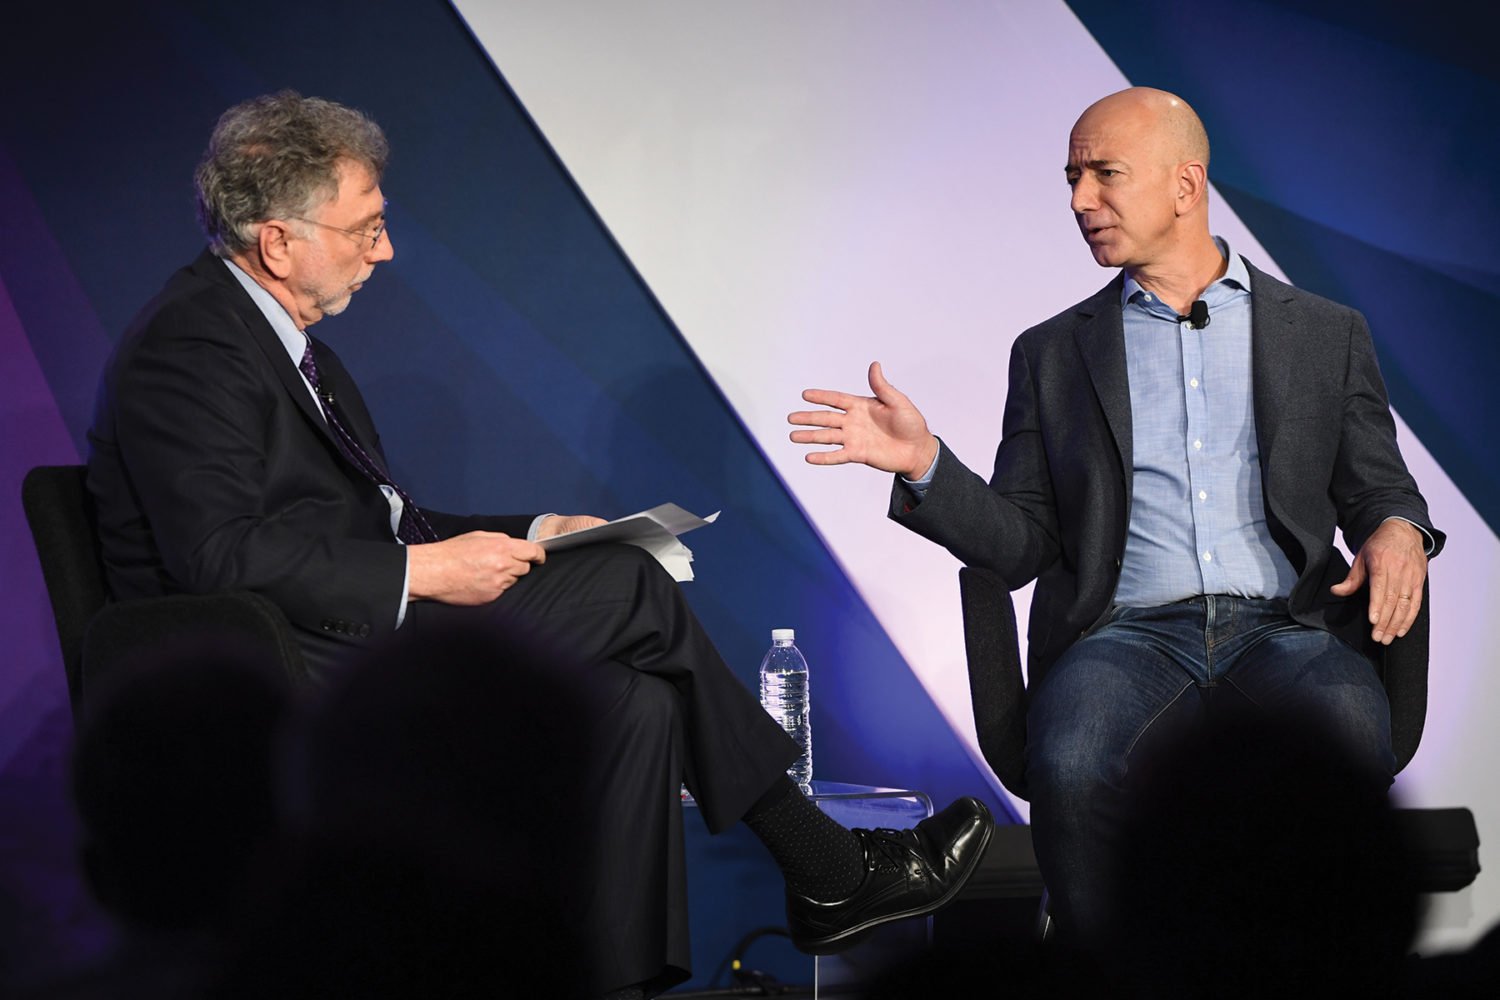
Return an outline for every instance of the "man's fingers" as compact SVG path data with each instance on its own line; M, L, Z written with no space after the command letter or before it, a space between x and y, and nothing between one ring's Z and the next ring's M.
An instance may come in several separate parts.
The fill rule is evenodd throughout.
M855 395L835 390L817 389L808 389L803 391L802 396L803 400L816 405L832 407L836 409L847 410L863 398Z
M1393 611L1388 630L1387 642L1394 638L1405 636L1414 623L1422 605L1423 589L1425 578L1425 565L1416 568L1409 566L1403 567L1400 582L1391 585L1388 592L1393 607Z
M821 430L800 430L791 432L789 436L791 441L798 444L843 445L843 434L841 430L835 429L823 429Z
M831 465L848 464L851 460L844 448L833 451L819 452L809 452L804 456L806 463L816 465Z
M1372 626L1372 639L1388 644L1395 636L1395 630L1392 623L1397 610L1398 596L1393 588L1377 591L1372 580L1370 595L1369 619Z
M1391 623L1396 611L1399 592L1386 561L1377 553L1373 556L1365 556L1365 550L1361 550L1361 556L1368 567L1369 585L1369 596L1368 619L1372 627L1372 639L1388 644L1394 633Z
M1409 629L1416 616L1415 610L1420 604L1420 593L1414 594L1404 592L1397 595L1394 610L1390 624L1389 633L1392 638L1404 636Z
M1340 597L1347 597L1354 593L1363 585L1365 578L1364 558L1358 554L1345 579L1331 587L1331 592Z
M829 410L819 410L817 411L797 411L788 415L788 423L795 425L827 427L840 427L846 417L846 413Z
M906 401L905 395L898 390L884 377L882 368L879 362L872 362L869 370L868 381L873 394L882 404L893 405Z
M1425 577L1425 565L1396 560L1394 566L1388 565L1391 560L1387 558L1372 562L1370 573L1370 617L1373 638L1385 644L1405 635L1411 626L1421 605L1422 588Z

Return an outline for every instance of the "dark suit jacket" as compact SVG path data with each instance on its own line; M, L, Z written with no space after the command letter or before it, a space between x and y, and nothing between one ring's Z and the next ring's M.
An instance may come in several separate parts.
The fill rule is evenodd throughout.
M897 478L890 514L898 522L942 544L965 563L994 570L1013 590L1036 578L1028 635L1030 682L1037 685L1062 653L1109 612L1125 547L1133 481L1132 425L1120 296L1124 277L1118 276L1095 295L1022 334L1013 346L1003 428L993 476L988 485L943 448L931 489L919 504ZM1290 286L1252 267L1252 379L1265 508L1271 533L1299 575L1289 600L1291 615L1301 623L1331 631L1373 657L1364 592L1339 600L1327 590L1346 576L1349 564L1332 545L1336 526L1355 551L1387 516L1402 516L1426 528L1440 550L1444 536L1429 525L1427 508L1399 454L1387 398L1365 320L1353 310Z
M405 552L391 535L389 506L378 488L342 457L294 364L270 325L224 263L207 252L175 275L135 319L106 366L90 436L89 487L96 503L107 577L114 598L249 590L263 594L286 610L312 666L325 666L350 646L369 642L394 630L405 577ZM355 385L331 348L315 340L323 386L334 393L342 418L361 443L384 461L375 427ZM457 517L423 509L441 537L479 528L524 536L532 517Z

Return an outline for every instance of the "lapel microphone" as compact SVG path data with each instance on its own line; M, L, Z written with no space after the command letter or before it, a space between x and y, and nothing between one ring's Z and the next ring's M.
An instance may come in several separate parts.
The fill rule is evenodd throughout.
M1177 315L1177 321L1180 323L1185 321L1189 323L1190 327L1195 330L1202 330L1210 324L1209 308L1204 300L1198 299L1192 303L1188 315Z

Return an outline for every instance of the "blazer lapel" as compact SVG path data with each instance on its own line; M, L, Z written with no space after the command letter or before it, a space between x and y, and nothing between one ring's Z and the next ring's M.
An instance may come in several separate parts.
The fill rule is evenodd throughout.
M1124 279L1118 277L1101 291L1078 307L1085 319L1074 331L1075 339L1121 459L1121 466L1125 473L1127 498L1130 492L1131 470L1133 466L1133 443L1131 409L1123 330L1123 320L1119 297Z
M331 443L336 445L322 413L314 403L300 374L274 330L257 305L223 263L208 250L192 265L200 274L229 288L235 296L236 311L248 334L266 356L273 371L291 397L294 403Z
M1262 471L1267 471L1269 458L1281 427L1281 416L1289 410L1288 381L1275 374L1286 370L1290 360L1300 353L1292 306L1293 298L1285 286L1247 263L1251 278L1252 328L1251 347L1253 410Z

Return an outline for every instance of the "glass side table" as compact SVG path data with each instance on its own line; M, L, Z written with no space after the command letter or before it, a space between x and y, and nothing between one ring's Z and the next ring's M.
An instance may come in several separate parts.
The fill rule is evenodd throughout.
M851 949L833 955L816 957L814 964L814 998L839 992L838 988L855 984L866 984L896 957L904 955L917 956L931 944L931 917L898 921L876 928ZM924 792L838 782L813 780L810 797L825 813L845 827L904 829L913 826L933 813L932 801Z
M931 944L931 918L898 921L874 929L856 945L835 955L814 957L814 997L846 994L849 987L869 983L895 960L908 955L916 957ZM830 817L845 827L901 829L911 827L933 814L932 802L925 792L835 781L813 780L808 797ZM684 788L681 799L685 807L696 808L696 803Z

